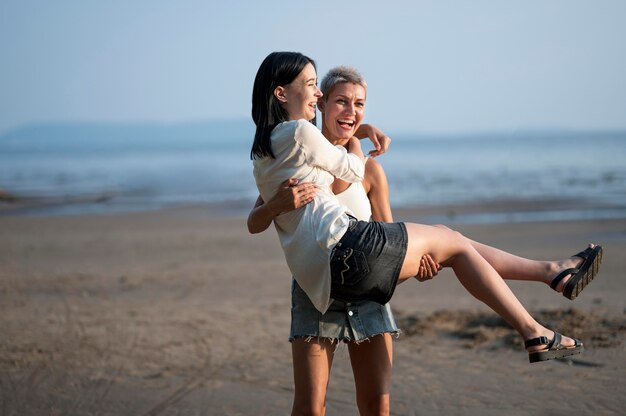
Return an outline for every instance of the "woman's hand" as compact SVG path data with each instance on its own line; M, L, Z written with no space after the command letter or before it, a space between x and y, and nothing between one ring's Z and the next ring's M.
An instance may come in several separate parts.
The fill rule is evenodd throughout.
M375 126L371 124L361 124L355 133L356 137L360 139L369 138L374 145L375 149L370 151L369 154L370 157L375 157L380 155L386 152L389 146L391 139Z
M277 192L267 203L276 214L287 212L297 209L311 202L316 195L317 189L313 183L309 182L300 184L297 179L290 178L282 183Z
M427 254L421 257L420 266L417 275L415 276L418 281L422 282L431 279L438 274L438 271L442 269L442 266L435 262L430 255Z
M297 209L309 203L314 199L317 189L313 183L305 183L299 184L297 180L292 178L283 182L274 196L267 203L259 196L253 208L249 214L247 222L248 229L250 233L255 234L265 231L271 224L275 217L282 213Z

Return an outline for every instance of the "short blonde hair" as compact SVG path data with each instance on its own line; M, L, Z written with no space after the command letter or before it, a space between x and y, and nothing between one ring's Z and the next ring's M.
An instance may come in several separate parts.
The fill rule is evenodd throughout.
M350 83L362 86L367 93L367 85L365 80L361 73L353 67L349 66L338 66L329 70L322 80L320 87L320 89L323 94L323 98L325 101L337 84L344 83Z

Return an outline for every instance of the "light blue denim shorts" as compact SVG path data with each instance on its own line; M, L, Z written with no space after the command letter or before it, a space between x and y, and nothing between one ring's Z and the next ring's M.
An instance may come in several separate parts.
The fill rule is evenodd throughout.
M293 280L292 287L291 327L289 340L292 341L296 338L302 337L311 338L327 338L333 341L354 342L359 343L365 341L374 336L389 332L394 335L399 335L400 331L397 327L389 303L382 305L376 302L368 300L355 302L344 302L333 300L327 312L323 314L316 309L308 297L295 280Z

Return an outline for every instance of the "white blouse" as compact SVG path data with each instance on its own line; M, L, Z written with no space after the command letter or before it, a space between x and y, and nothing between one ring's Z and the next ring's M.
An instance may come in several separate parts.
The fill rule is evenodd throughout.
M282 182L289 178L295 178L302 182L314 182L319 190L314 200L310 203L296 210L281 214L273 220L290 270L296 280L319 311L325 313L330 303L330 291L331 283L329 258L331 250L344 234L348 226L348 217L344 214L350 211L337 200L330 188L335 176L350 183L363 181L365 169L364 164L358 156L349 153L341 146L333 146L312 123L302 119L280 123L271 133L271 145L275 158L267 157L253 160L254 174L258 190L263 200L268 201L274 196Z

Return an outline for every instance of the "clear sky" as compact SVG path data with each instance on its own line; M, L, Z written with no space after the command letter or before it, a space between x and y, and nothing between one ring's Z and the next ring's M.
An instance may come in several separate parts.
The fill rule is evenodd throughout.
M582 129L626 129L626 1L621 0L427 1L264 1L54 0L1 0L0 5L0 133L23 124L42 121L175 122L249 118L252 81L260 63L273 50L296 50L315 58L320 76L333 65L348 64L359 68L369 82L367 119L390 132L466 132L553 128Z

